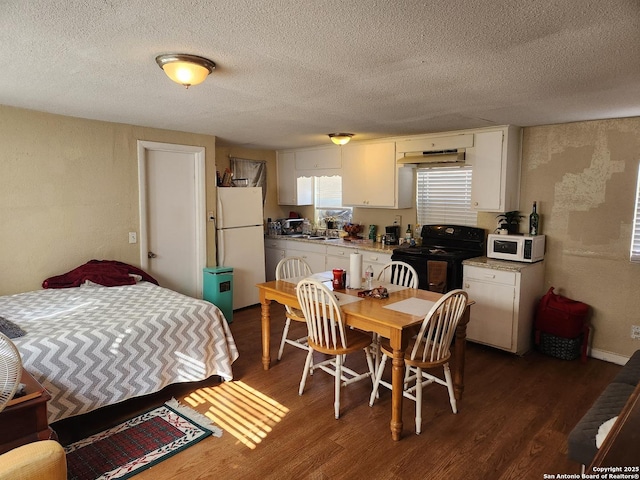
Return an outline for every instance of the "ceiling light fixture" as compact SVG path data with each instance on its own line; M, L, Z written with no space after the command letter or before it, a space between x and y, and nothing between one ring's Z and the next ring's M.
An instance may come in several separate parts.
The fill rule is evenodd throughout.
M202 83L207 77L214 70L216 66L214 62L206 58L194 55L184 54L164 54L156 57L156 61L159 66L171 80L184 86L188 89L190 86Z
M347 144L354 135L355 134L347 133L332 133L327 135L330 137L334 144L339 145L343 145Z

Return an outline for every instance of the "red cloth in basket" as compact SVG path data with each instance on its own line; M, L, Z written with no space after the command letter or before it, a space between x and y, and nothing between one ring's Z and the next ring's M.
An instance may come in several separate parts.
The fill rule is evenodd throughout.
M538 305L534 324L534 328L536 332L536 343L539 343L539 332L542 332L565 338L574 338L579 336L584 330L587 319L589 308L587 304L554 293L554 287L551 287L547 293L542 297Z

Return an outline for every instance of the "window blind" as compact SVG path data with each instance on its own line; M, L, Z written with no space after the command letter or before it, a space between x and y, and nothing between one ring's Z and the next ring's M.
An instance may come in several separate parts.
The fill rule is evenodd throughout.
M477 212L471 208L471 191L472 169L469 165L465 167L458 167L418 169L417 174L417 220L421 225L432 224L448 224L472 226L477 226Z
M630 255L630 260L633 262L640 262L640 166L639 164L635 201L635 212L633 224L632 239Z
M315 177L315 204L316 208L326 208L324 209L339 208L342 206L342 180L341 176L324 176L320 177Z

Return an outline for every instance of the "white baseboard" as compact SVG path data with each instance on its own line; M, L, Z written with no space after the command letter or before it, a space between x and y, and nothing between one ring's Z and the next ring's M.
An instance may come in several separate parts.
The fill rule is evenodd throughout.
M620 355L610 352L602 350L590 348L588 352L588 356L598 359L606 361L612 363L620 365L625 365L630 358L625 356Z

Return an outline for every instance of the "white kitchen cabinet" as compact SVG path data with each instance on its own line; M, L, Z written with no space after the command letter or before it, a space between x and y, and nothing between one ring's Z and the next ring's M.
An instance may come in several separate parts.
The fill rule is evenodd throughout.
M474 146L466 149L465 158L465 163L473 167L471 195L471 205L477 211L504 212L518 210L519 206L520 162L520 135L521 131L520 127L508 126L495 130L479 131L474 134Z
M280 238L269 237L265 239L266 281L275 280L275 267L282 258L295 256L303 258L310 266L314 273L329 271L336 268L340 268L350 272L350 254L355 253L361 253L363 258L363 265L362 269L363 275L368 265L372 265L375 279L384 266L391 261L391 253L367 250L353 246L336 245L331 242L319 241L308 241L289 239L284 235Z
M470 309L470 319L467 329L467 339L521 355L531 350L533 321L537 303L543 294L544 266L543 262L531 264L490 260L483 261L465 260L463 264L463 288L474 302Z
M277 265L285 256L285 244L284 240L267 238L264 243L265 247L265 273L266 281L270 281L275 280L275 270Z
M342 199L343 205L376 208L410 208L413 204L413 170L397 167L395 157L395 142L374 143L350 144L342 147Z
M375 252L371 251L363 250L358 250L363 256L363 273L370 264L373 268L374 274L374 281L378 277L384 266L391 261L391 254Z
M295 166L296 157L295 152L277 152L277 196L279 205L294 205L296 206L313 204L313 180L310 176L304 177L298 176Z
M350 254L356 252L356 249L333 245L327 245L326 250L325 270L328 271L336 268L340 268L348 271L350 268Z
M308 263L313 273L317 273L325 271L326 245L321 240L316 243L302 242L291 240L287 240L285 243L285 257L300 257Z
M341 148L334 145L307 149L295 150L295 169L300 173L312 176L320 174L313 172L324 170L340 170L342 163ZM339 175L339 172L334 173Z

